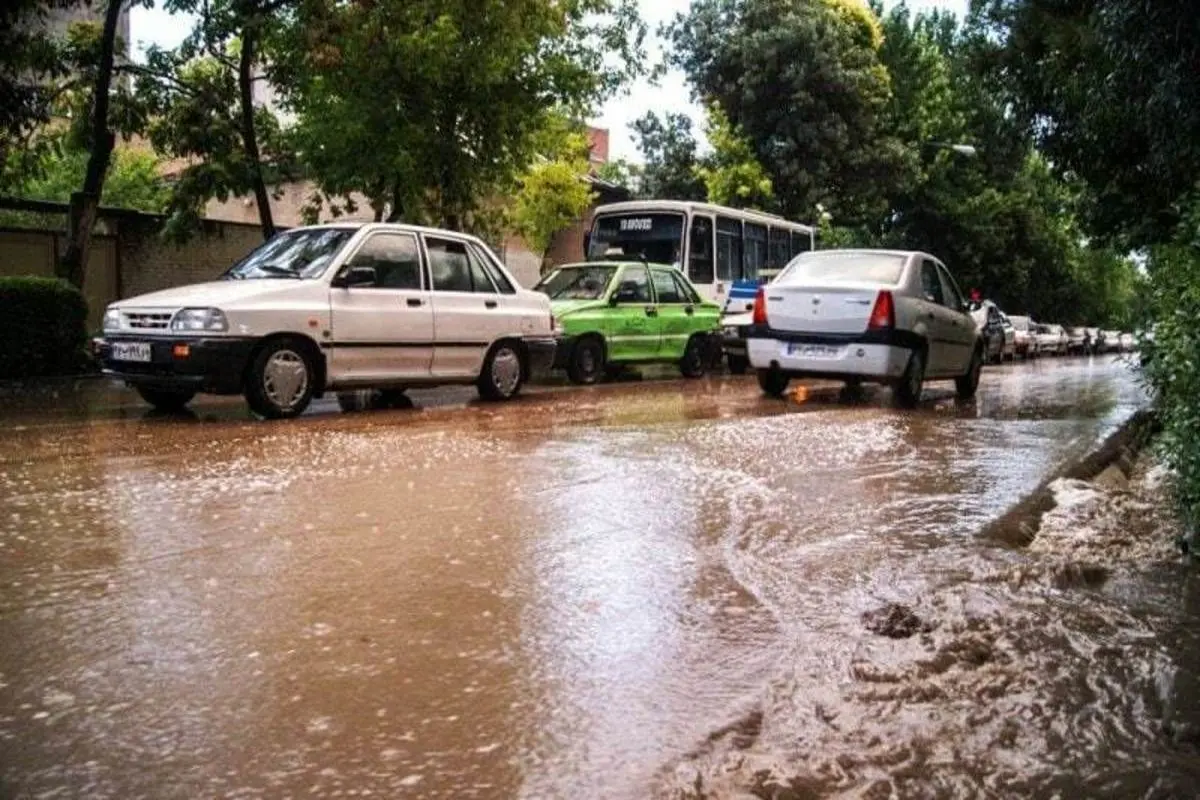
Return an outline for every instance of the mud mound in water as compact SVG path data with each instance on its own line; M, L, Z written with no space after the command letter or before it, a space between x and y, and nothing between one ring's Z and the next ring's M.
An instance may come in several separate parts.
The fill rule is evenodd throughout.
M924 621L907 606L901 604L891 603L882 608L867 612L862 615L862 623L872 633L894 639L907 639L919 633L932 631L932 625Z

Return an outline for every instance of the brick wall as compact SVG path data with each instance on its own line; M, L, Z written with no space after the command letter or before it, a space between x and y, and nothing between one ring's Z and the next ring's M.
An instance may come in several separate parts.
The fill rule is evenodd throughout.
M138 220L120 223L118 239L119 275L119 292L123 298L184 284L214 280L234 263L263 241L258 225L205 221L202 233L183 245L176 245L165 242L157 235L157 225L151 221Z

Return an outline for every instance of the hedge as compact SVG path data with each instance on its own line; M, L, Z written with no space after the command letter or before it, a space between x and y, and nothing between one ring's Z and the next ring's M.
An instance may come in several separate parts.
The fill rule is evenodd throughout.
M1158 445L1167 463L1176 473L1175 492L1183 519L1193 535L1200 532L1200 202L1195 202L1189 209L1175 242L1152 250L1147 265L1151 281L1150 306L1150 327L1152 339L1142 343L1144 372L1153 391L1164 430Z
M0 380L5 380L77 373L86 365L87 307L81 291L56 278L29 277L0 277Z

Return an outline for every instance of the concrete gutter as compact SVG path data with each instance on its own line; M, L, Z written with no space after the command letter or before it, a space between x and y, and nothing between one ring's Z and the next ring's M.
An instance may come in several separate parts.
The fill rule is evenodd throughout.
M1159 430L1159 422L1151 411L1139 411L1095 449L1080 459L1066 465L1049 476L1029 495L983 529L984 536L1014 547L1027 547L1035 538L1044 515L1055 507L1056 503L1051 484L1063 479L1095 482L1101 486L1118 487L1126 485L1137 457Z

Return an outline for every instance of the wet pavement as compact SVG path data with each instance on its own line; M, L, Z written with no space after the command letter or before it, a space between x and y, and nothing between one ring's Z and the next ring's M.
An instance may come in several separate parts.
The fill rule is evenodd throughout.
M1200 661L1200 588L1184 569L1160 553L1089 570L1086 540L1015 551L977 533L1063 464L1097 444L1146 402L1126 364L1097 357L989 369L975 404L957 405L948 387L933 385L917 411L893 410L882 391L852 401L815 387L805 403L763 399L752 379L718 378L540 390L506 406L475 403L464 390L413 394L417 409L342 415L327 401L296 422L256 423L236 401L207 401L183 419L148 415L127 393L96 384L4 398L0 432L0 797L728 797L1194 796L1200 777L1196 666Z

